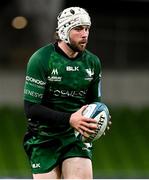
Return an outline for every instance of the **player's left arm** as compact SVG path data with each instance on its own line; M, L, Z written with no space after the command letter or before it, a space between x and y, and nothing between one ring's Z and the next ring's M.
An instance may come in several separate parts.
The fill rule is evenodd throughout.
M100 76L96 78L90 87L88 91L87 98L88 96L88 103L97 102L101 102L101 74L98 75ZM109 119L108 124L106 130L108 130L110 129L112 123L111 119L111 115L109 115ZM105 136L106 132L105 130L104 134Z
M101 85L102 77L101 62L99 58L98 57L94 57L93 62L94 62L93 65L92 69L94 69L94 73L93 78L88 89L87 96L87 103L98 102L102 101L101 100Z
M97 75L100 76L95 78L97 79L94 79L94 80L91 84L88 90L87 95L87 102L89 103L96 102L100 102L101 100L101 74Z
M101 102L102 96L102 73L100 60L98 58L98 62L97 60L95 66L95 70L94 79L92 81L87 93L87 103L97 102ZM108 124L106 129L109 130L112 123L111 119L111 115L110 114Z

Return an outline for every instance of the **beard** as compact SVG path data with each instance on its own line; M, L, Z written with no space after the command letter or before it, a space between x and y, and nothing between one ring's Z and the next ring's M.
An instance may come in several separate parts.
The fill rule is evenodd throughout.
M83 52L85 49L87 45L87 40L83 41L81 41L77 43L74 41L73 42L70 38L70 43L66 44L75 52Z

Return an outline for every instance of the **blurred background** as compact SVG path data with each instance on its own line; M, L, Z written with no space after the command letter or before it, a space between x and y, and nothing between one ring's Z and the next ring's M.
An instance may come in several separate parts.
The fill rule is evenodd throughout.
M59 12L63 9L70 6L80 6L87 9L91 16L92 20L92 25L89 40L88 49L98 55L102 63L102 99L110 108L113 123L111 129L107 135L94 143L94 154L93 158L94 174L94 178L149 178L149 149L148 134L149 120L148 116L149 112L149 22L149 0L101 0L96 2L93 0L87 2L83 0L4 0L0 0L0 35L1 39L0 50L0 141L0 178L31 178L31 173L28 161L22 145L22 141L26 128L26 121L23 110L23 90L26 67L29 58L35 50L46 44L54 41L54 34L56 26L56 18Z

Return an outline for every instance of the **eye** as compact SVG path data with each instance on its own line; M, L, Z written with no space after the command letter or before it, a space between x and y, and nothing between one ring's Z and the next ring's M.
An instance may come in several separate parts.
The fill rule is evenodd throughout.
M79 31L83 29L83 27L82 26L78 26L74 28L75 30Z

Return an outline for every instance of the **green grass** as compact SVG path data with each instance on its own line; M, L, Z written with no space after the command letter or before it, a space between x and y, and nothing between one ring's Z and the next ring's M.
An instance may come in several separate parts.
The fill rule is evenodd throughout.
M111 108L112 121L112 125L110 131L106 133L106 136L102 136L98 141L94 142L93 151L93 163L95 179L96 178L149 178L149 151L148 134L149 120L148 116L149 112L149 108L140 109L122 108ZM14 178L31 178L31 173L28 160L23 148L22 141L23 143L23 137L26 130L26 120L22 108L4 107L0 109L0 177L3 178L7 177Z
M25 152L24 151L22 141L23 143L23 138L26 128L26 121L24 117L23 111L20 110L20 109L4 107L5 108L1 108L0 113L0 140L0 177L16 177L14 176L21 177L28 177L30 176L30 172Z
M149 158L148 151L149 153L148 135L148 131L149 123L148 118L149 110L148 108L144 109L137 110L133 109L124 108L120 109L113 109L111 113L112 117L112 125L110 131L104 136L100 139L94 143L94 153L93 157L94 167L94 171L95 175L100 177L115 178L119 177L128 178L140 178L149 177Z

